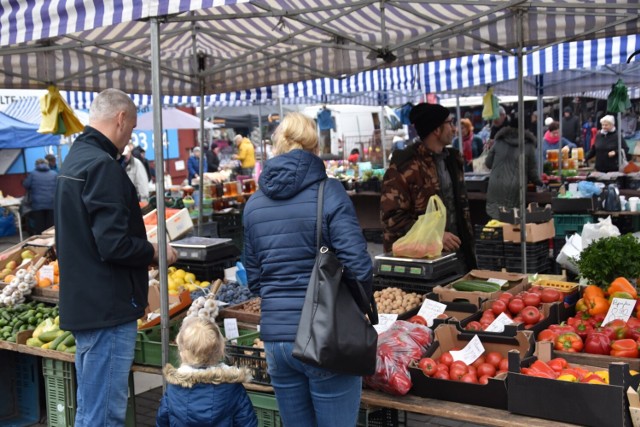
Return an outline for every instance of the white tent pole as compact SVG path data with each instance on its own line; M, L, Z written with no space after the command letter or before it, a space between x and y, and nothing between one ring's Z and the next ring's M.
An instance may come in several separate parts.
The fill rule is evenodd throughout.
M169 317L167 264L165 208L164 197L164 179L156 179L157 227L158 262L160 287L161 331L162 367L169 363ZM162 133L162 119L160 73L159 24L158 18L152 17L150 21L150 33L152 80L152 95L154 126L154 151L156 167L156 176L164 177ZM163 377L163 388L166 388L166 381Z
M526 199L527 191L527 176L525 168L525 147L524 110L523 87L523 30L524 10L520 9L517 13L516 28L517 46L518 88L519 97L518 100L518 128L519 154L520 190L521 199L520 210L520 223L521 229L520 233L521 241L522 273L526 273L527 269L526 248L526 207L527 203Z

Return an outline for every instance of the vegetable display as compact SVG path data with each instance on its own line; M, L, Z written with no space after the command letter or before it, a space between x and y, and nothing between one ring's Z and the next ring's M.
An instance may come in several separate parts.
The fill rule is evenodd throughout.
M582 250L580 254L580 259L576 261L580 272L580 275L588 281L606 290L609 286L617 277L635 278L640 278L640 242L631 233L627 235L598 239Z

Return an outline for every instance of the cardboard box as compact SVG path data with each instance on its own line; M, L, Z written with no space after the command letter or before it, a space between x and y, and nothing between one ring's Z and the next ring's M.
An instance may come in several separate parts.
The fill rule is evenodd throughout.
M629 409L632 423L633 427L640 427L640 397L637 392L637 391L630 387L627 390L627 395L629 403Z
M540 224L532 223L527 223L525 232L526 234L526 242L533 243L539 242L553 238L555 235L554 219ZM520 234L521 232L521 228L520 224L505 224L503 227L503 238L505 242L509 241L517 243L521 242Z
M475 302L461 301L449 302L441 301L439 295L434 292L427 294L427 298L437 302L441 302L447 306L444 313L447 317L446 319L434 319L434 324L432 325L432 329L437 328L440 324L451 323L456 323L475 315L479 312L479 308L482 302L482 301L479 297Z
M543 207L534 202L528 205L525 219L526 223L541 223L550 221L553 216L550 205ZM501 222L512 224L520 224L521 218L519 214L520 209L512 210L507 210L502 207L498 214Z
M625 394L628 386L636 388L640 379L640 375L630 376L628 364L616 362L608 365L610 380L608 385L569 382L530 376L519 373L521 367L527 367L536 360L548 361L556 357L565 357L568 353L553 351L551 342L538 342L537 355L522 361L516 351L510 354L508 380L508 411L518 414L564 422L595 427L610 426L632 426ZM582 365L584 368L595 371L602 368L594 365ZM573 365L579 364L568 361Z
M186 235L189 231L193 229L193 224L188 209L184 208L179 210L173 209L165 209L166 215L165 220L167 235L167 241L170 241L178 239ZM150 242L157 243L157 210L154 210L143 216L147 233L147 237Z
M501 272L486 270L472 270L459 280L479 280L498 279L507 280L508 284L501 290L516 294L524 290L528 285L528 277L526 274L505 272ZM466 301L470 303L475 303L480 299L485 300L498 298L499 292L480 292L476 291L472 292L458 291L454 289L451 284L444 286L437 286L433 288L433 292L439 295L440 302Z
M410 393L418 396L502 409L507 409L507 387L505 374L489 379L489 383L484 385L432 378L424 375L422 371L414 365L410 365L409 369L413 385ZM519 331L515 337L482 337L481 341L486 352L496 351L506 357L509 351L516 348L523 359L533 353L535 342L531 331ZM435 330L435 340L433 345L429 348L425 357L430 357L437 360L441 354L454 348L462 348L473 338L474 334L458 331L454 325L440 325Z
M146 319L147 314L153 312L160 313L160 290L158 285L154 284L149 286L148 295L148 305L142 322L138 327L139 330L146 329L160 324L160 316L148 321ZM184 311L191 305L191 301L190 292L185 290L179 295L168 295L169 309L169 317L172 318Z

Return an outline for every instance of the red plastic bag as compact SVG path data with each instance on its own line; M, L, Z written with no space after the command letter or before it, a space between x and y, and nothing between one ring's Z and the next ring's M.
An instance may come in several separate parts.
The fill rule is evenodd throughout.
M377 351L376 371L373 375L364 377L364 382L369 388L382 391L396 395L406 395L411 388L412 384L408 368L411 361L417 361L422 358L433 340L433 332L425 326L404 321L396 321L388 330L379 335Z

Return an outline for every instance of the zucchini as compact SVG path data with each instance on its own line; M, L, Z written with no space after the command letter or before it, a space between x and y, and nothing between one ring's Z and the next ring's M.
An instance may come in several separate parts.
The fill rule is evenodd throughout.
M75 345L73 346L68 347L64 350L66 351L64 352L71 353L75 354L76 352L76 347Z
M75 340L74 336L71 334L69 334L64 340L62 343L67 347L75 346L76 343Z
M56 350L71 333L70 331L65 331L53 341L51 343L49 348L53 350ZM40 337L41 341L42 339L42 334Z
M496 292L501 290L501 286L495 283L479 280L462 280L452 284L452 286L455 290L468 292L472 292L474 291L491 293Z

